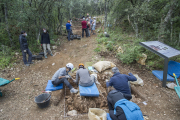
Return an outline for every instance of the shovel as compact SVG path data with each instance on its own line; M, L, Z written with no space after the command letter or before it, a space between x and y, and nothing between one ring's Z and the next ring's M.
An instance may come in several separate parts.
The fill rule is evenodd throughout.
M173 75L175 78L177 84L176 88L175 86L174 88L176 92L180 99L180 87L176 76L174 72Z

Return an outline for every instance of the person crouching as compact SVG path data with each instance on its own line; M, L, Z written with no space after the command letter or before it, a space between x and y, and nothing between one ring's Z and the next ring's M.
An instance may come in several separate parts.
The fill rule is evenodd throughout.
M75 89L74 89L67 79L72 79L70 75L68 75L68 71L69 73L73 68L74 67L72 63L68 63L67 65L66 63L66 67L61 68L58 70L56 72L53 76L51 82L52 80L52 84L55 86L57 86L62 83L66 83L64 84L69 88L71 93L76 93L79 91Z

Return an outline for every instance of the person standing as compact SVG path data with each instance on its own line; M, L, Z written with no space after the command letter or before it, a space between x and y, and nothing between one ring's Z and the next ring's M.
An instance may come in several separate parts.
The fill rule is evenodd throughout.
M91 32L92 34L92 25L93 19L92 21L91 17L89 17L90 24Z
M92 34L95 34L96 20L96 17L93 17L92 28Z
M44 57L47 58L47 54L46 49L47 48L49 53L50 53L51 56L53 56L52 52L50 48L50 39L49 34L48 34L46 29L44 28L43 27L43 32L41 36L41 46L43 46L44 53Z
M70 20L68 20L68 22L66 24L66 29L68 33L68 41L70 41L70 36L72 32L72 28L71 30L72 25L70 24Z
M19 40L20 46L22 53L23 57L23 61L26 66L30 66L28 65L33 64L32 59L32 54L28 47L27 38L26 40L27 33L25 31L21 31L21 35L19 36ZM28 54L28 61L27 63L26 54Z
M90 32L91 26L89 20L87 18L87 32L89 38L90 36Z
M86 28L87 30L87 22L86 22L84 17L82 23L81 21L82 29L82 37L84 37L84 30L86 34L86 37L88 37L87 32Z

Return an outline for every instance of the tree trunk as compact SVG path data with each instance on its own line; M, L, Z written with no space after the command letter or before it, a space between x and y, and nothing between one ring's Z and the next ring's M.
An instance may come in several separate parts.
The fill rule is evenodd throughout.
M163 43L164 42L164 38L165 32L166 27L171 18L173 11L173 10L176 5L177 0L173 0L172 6L170 8L164 20L164 22L163 20L161 24L160 25L160 33L161 31L160 35L160 39Z
M171 20L171 39L170 37L171 41L172 42L173 30L173 22Z
M105 0L105 20L104 29L106 32L106 27L107 25L106 26L107 20L107 7L106 3L107 5L107 0Z
M9 38L11 47L12 47L13 44L12 41L11 35L9 29L8 18L7 13L8 15L7 11L8 13L7 8L7 7L6 3L4 3L4 7L5 11L4 9L5 13L5 19L6 25L6 29L8 33Z

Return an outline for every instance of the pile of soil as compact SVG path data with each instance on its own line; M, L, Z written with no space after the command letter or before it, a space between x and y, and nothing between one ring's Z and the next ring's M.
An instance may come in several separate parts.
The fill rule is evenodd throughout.
M71 94L69 90L70 89L66 89L66 98L65 96L66 102L66 112L73 110L77 110L80 113L87 113L90 107L91 108L95 108L108 109L107 98L106 84L105 81L106 79L110 78L109 73L108 75L106 71L105 73L98 73L98 82L101 84L96 84L100 94L99 97L88 97L80 96L79 92L78 94ZM70 83L74 86L76 86L71 80ZM72 75L73 79L75 79L75 75Z

